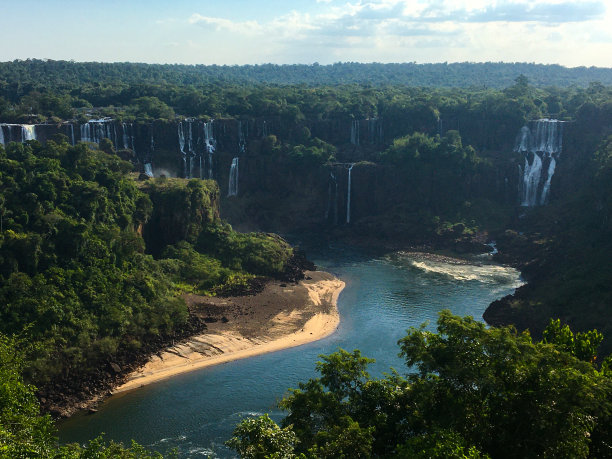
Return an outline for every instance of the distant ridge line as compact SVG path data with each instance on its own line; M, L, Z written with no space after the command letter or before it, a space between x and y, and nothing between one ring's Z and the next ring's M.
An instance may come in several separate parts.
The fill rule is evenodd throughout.
M62 86L69 84L106 83L121 81L125 83L166 83L184 85L200 85L226 83L241 84L304 85L315 86L353 84L378 86L391 85L403 85L424 87L493 88L509 87L520 74L526 76L530 84L537 87L555 86L560 87L576 86L585 87L594 82L612 86L612 68L598 67L578 67L570 68L554 64L486 62L438 63L361 63L349 62L324 65L315 64L273 64L239 65L167 64L80 62L56 60L27 59L0 63L0 83L23 84L25 80L35 83Z

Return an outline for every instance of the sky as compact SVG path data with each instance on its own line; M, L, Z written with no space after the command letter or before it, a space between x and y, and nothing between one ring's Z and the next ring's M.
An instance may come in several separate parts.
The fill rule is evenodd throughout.
M575 66L612 67L612 0L233 0L18 0L0 0L0 61L32 58L83 61L203 64L328 64L336 62L529 62Z

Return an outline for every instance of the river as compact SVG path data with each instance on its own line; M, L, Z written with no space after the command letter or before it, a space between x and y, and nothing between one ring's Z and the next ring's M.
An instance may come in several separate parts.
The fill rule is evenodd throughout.
M347 283L338 300L341 322L338 330L328 338L300 347L229 363L178 376L131 392L113 397L99 407L99 411L92 415L77 415L61 423L59 433L61 442L85 442L105 432L105 439L127 442L133 439L151 449L164 452L177 448L181 457L235 457L223 444L231 435L234 426L245 416L268 413L278 422L284 415L275 405L287 389L316 375L314 367L319 355L331 353L341 347L348 350L360 349L364 355L377 360L370 368L371 375L380 376L392 367L404 374L407 370L398 356L397 342L409 327L428 321L430 329L434 329L438 311L447 308L457 315L471 315L479 320L490 302L513 292L521 283L518 272L511 268L485 263L483 258L468 264L457 264L445 259L398 253L387 255L369 253L342 245L327 244L306 247L308 254L322 270L331 272Z

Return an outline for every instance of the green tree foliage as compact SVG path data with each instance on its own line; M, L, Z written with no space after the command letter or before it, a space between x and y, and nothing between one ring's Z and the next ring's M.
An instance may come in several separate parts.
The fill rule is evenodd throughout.
M237 271L245 271L259 275L274 276L282 273L293 252L289 244L277 235L269 233L240 233L233 231L230 225L226 224L206 227L200 234L195 246L197 250L220 260L224 266Z
M553 336L568 334L552 322L549 337L553 342L534 342L528 333L517 333L513 327L490 328L470 318L459 318L444 310L440 315L436 333L423 328L411 328L399 344L409 370L405 378L394 372L380 379L371 378L366 371L369 361L357 351L351 353L341 350L324 358L316 365L321 377L302 383L282 400L281 406L289 411L282 425L296 434L298 442L294 452L309 457L438 457L464 458L545 457L606 457L610 455L612 400L612 379L592 365L588 354L583 361L567 351L564 343L557 344ZM241 448L247 448L248 439L242 438ZM281 429L272 427L268 422L265 429Z
M242 458L255 459L288 459L296 456L293 454L297 440L295 433L289 428L281 428L273 421L266 414L258 418L248 418L243 420L236 428L233 437L225 443L230 447L238 452Z
M37 383L43 391L59 381L77 385L84 375L93 373L123 352L139 349L151 340L175 335L187 324L188 312L185 303L177 294L188 290L211 295L218 288L244 282L255 274L274 275L282 272L292 252L290 246L280 238L264 235L239 235L218 219L218 188L212 181L158 180L139 187L129 174L133 165L119 159L110 148L105 152L86 144L70 146L65 137L45 143L9 144L6 149L0 146L0 325L0 333L26 333L31 341L40 345L38 352L31 355L24 370L28 381ZM172 239L147 240L149 251L160 255L168 244L176 244L166 250L165 259L155 260L147 252L142 229L172 235ZM207 242L205 252L199 253L188 243L201 241L200 233L212 234L216 231L223 237Z
M49 416L40 416L38 402L35 396L34 387L24 383L20 373L23 368L23 356L17 351L17 347L23 344L0 334L0 457L47 457L49 452L55 447L54 428L53 423Z
M152 96L146 96L137 98L131 101L131 106L127 112L139 118L168 119L174 119L174 110L156 97Z
M317 138L315 138L305 143L293 146L288 150L288 155L290 159L299 165L309 167L318 166L334 160L334 156L336 151L335 147Z
M24 352L36 351L30 346L26 346L24 342L0 334L0 458L45 458L72 459L107 458L146 459L161 458L160 455L150 453L134 442L129 448L114 442L106 443L100 438L91 441L84 447L74 444L63 446L58 445L55 426L49 415L41 415L34 386L24 383L21 375L25 362Z

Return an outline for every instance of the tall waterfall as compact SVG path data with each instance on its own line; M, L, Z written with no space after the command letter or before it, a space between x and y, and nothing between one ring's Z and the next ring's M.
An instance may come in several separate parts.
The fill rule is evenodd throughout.
M22 143L31 140L37 140L36 131L36 125L22 124L12 124L0 123L0 143L5 145L12 141L20 142Z
M179 148L182 155L184 174L185 178L193 178L194 176L203 179L205 174L206 163L208 160L208 178L213 178L213 155L216 149L216 141L214 137L213 120L206 122L190 119L186 119L178 124L178 132Z
M228 196L237 196L238 194L239 161L239 157L234 157L232 161L230 170L229 179Z
M122 139L121 137L122 144L122 148L131 150L135 152L136 151L135 144L135 139L134 128L133 123L127 123L123 122L121 125L122 133Z
M563 121L549 119L541 119L522 127L517 137L514 151L522 153L525 158L524 165L519 167L520 178L519 183L519 198L522 206L545 205L548 199L552 177L555 171L557 161L561 153L562 147Z
M347 197L347 206L346 223L350 223L351 209L351 176L352 170L354 166L353 162L348 168L348 176Z
M354 145L359 145L360 143L359 120L353 120L351 126L350 139L350 143Z
M181 121L178 125L178 133L179 145L180 151L182 155L183 167L183 174L185 178L190 178L190 171L188 168L188 154L191 155L192 137L191 123L188 121ZM189 157L189 163L191 162Z
M76 145L76 142L74 130L74 124L70 123L69 126L70 137L71 143L73 146Z
M36 134L35 125L21 125L22 133L22 142L24 142L30 140L36 140Z
M208 178L213 180L213 155L216 149L216 142L214 138L213 124L214 120L208 122L203 124L203 129L205 149L208 155ZM202 179L202 175L201 156L200 158L200 175Z
M116 145L117 136L113 120L109 118L105 118L97 120L91 120L80 126L80 141L91 142L99 144L102 139L106 138L112 141L114 145Z

